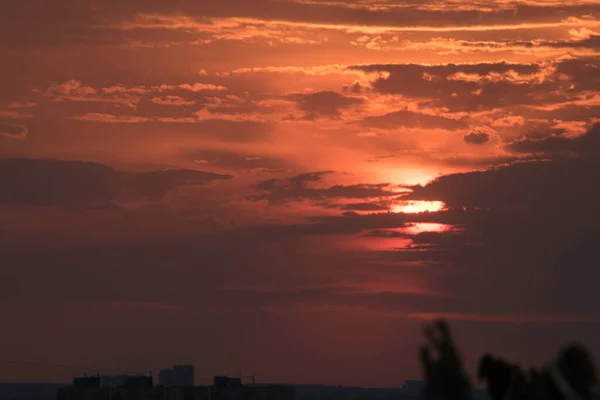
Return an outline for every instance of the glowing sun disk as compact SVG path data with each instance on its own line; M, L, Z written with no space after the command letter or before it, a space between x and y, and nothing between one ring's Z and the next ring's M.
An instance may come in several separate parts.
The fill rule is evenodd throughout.
M393 206L393 212L402 213L412 213L431 212L435 212L443 210L445 208L445 204L440 201L404 201Z

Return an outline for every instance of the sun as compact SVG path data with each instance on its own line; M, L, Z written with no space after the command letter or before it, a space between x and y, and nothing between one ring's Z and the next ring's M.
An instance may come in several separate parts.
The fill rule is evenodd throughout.
M392 207L392 211L398 213L412 213L431 212L435 212L443 210L445 208L445 204L440 201L401 201Z

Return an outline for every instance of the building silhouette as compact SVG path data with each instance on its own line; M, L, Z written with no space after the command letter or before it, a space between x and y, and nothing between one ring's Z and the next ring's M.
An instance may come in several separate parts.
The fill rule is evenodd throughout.
M96 376L92 377L75 377L71 386L62 388L57 391L57 400L161 400L156 392L153 385L153 381L151 376L122 376L118 377L106 376Z
M403 395L405 399L420 399L424 390L425 386L425 382L421 380L405 380L403 384L402 389Z
M0 400L55 400L57 392L59 389L68 385L67 383L0 383Z
M211 400L295 400L295 389L293 385L254 384L246 385L242 384L241 378L232 378L224 376L215 376L213 384L211 387Z
M173 386L183 386L185 387L194 386L194 365L176 365L168 369L164 369L159 372L159 385L168 387Z
M159 378L159 385L153 385L152 376L110 376L76 377L70 386L58 389L56 400L295 400L295 386L289 385L254 384L246 385L242 384L241 378L233 378L225 376L214 376L213 385L207 386L194 386L194 367L190 365L183 365L160 371Z

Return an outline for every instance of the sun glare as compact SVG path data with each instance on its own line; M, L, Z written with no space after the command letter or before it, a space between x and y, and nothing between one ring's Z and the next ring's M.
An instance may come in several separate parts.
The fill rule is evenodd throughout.
M445 232L455 230L454 226L445 224L435 223L416 223L411 225L404 229L407 232L411 234L417 234L427 232Z
M444 202L438 201L403 201L393 206L392 211L398 213L412 213L431 212L435 212L443 210L445 206Z

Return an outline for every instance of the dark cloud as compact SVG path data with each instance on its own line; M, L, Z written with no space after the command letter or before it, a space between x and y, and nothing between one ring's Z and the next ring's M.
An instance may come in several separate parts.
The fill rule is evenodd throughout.
M539 44L544 45L551 47L564 48L575 48L596 49L600 49L600 35L593 34L589 37L584 39L573 41L564 41L550 42Z
M468 120L464 118L458 119L454 119L442 116L432 115L406 110L401 110L379 116L369 116L364 118L361 122L362 126L385 129L394 129L402 127L409 128L438 129L457 130L469 127Z
M528 153L550 155L572 155L592 157L597 157L600 149L600 124L596 124L585 134L575 138L558 135L553 135L538 139L525 138L520 140L515 141L506 145L506 149L512 152L521 153Z
M27 136L28 131L26 127L22 125L9 123L4 123L0 122L0 136L11 139L23 139Z
M443 201L450 207L487 208L509 209L521 206L524 202L528 204L547 201L546 195L550 193L543 189L550 186L557 190L566 183L562 181L566 174L564 169L570 166L566 163L546 161L518 162L508 166L495 167L482 171L454 174L441 177L424 186L415 186L412 193L406 196L405 199L412 200ZM556 176L556 180L548 181L546 176ZM589 165L579 165L580 169L588 169Z
M1 17L2 44L41 45L72 43L100 44L111 43L118 38L155 39L169 33L164 42L177 42L189 30L181 29L176 32L158 28L133 30L111 36L111 31L98 22L127 20L136 13L156 13L169 15L180 13L200 21L213 17L246 17L314 23L395 26L414 26L421 21L427 21L427 25L446 27L449 23L460 26L515 23L561 20L567 15L593 15L597 10L597 6L592 4L565 4L548 6L544 4L522 4L506 6L492 6L461 8L454 5L445 5L436 1L418 2L399 8L384 2L376 5L360 2L341 1L321 3L315 2L258 0L251 4L226 0L221 2L184 0L175 5L154 0L143 2L124 3L116 0L108 0L101 5L93 7L87 2L66 0L53 7L39 0L23 0L11 6L11 10ZM43 34L33 35L31 26L37 26Z
M252 153L240 153L224 150L213 150L208 149L204 150L186 150L182 152L185 157L202 164L230 169L250 171L251 170L262 170L279 171L283 172L290 168L290 163L282 159L268 156L259 155Z
M562 75L568 77L569 86L564 88L568 94L574 94L589 95L589 91L596 91L600 90L600 59L597 57L570 57L556 64L556 70L553 76L559 77Z
M433 215L424 215L418 216L414 215L390 213L372 213L365 215L361 215L353 211L346 211L342 215L336 216L314 217L310 217L301 223L252 228L248 231L273 240L303 236L324 235L357 234L370 229L391 229L404 227L415 220L419 220L429 221L434 219Z
M485 299L486 313L509 313L517 310L530 313L596 315L600 312L597 304L589 301L600 275L596 266L597 244L600 239L600 216L597 205L600 201L600 191L594 183L600 179L600 166L597 155L600 150L600 144L597 140L600 125L596 125L581 138L567 138L553 137L519 144L524 151L541 151L551 156L546 160L523 162L481 171L443 176L424 186L413 186L414 192L403 199L444 201L451 210L429 215L431 222L460 225L462 229L425 232L412 235L386 227L380 227L366 233L367 236L391 239L411 239L410 248L387 252L387 260L405 261L413 255L431 267L431 273L443 280L445 289L476 299ZM474 305L466 307L472 312L480 306ZM511 295L506 294L506 287L511 287Z
M389 197L399 194L389 189L389 184L367 184L345 185L336 185L324 188L318 188L308 187L308 183L320 181L324 175L332 173L331 171L325 171L302 174L285 179L272 179L261 181L254 186L255 190L265 192L251 197L254 201L266 200L271 204L283 203L291 201L314 200L323 200L339 198L366 198Z
M341 110L354 105L360 105L365 103L365 99L354 97L348 97L332 91L323 91L307 94L300 93L290 95L289 99L297 102L299 109L305 113L305 119L314 119L320 117L335 118L341 116Z
M122 173L124 177L125 193L126 198L133 195L133 198L137 198L153 200L159 200L169 193L183 186L204 184L213 181L233 179L232 175L226 175L195 170L175 169L170 170L129 173Z
M335 173L332 171L318 171L316 172L303 173L289 178L289 181L293 183L295 186L300 187L310 182L317 182L321 180L323 176Z
M515 162L529 160L536 157L530 155L520 154L512 154L485 156L475 155L470 156L462 154L440 152L429 152L418 157L424 162L438 163L442 163L449 166L465 167L479 169L497 165L509 164ZM393 159L401 160L407 156L407 153L397 152L399 153L384 154L372 157L366 161L370 163L376 163L382 160Z
M261 181L254 186L255 189L265 191L272 191L283 190L290 186L294 188L301 189L305 187L310 182L315 182L320 181L323 176L328 174L332 174L334 171L319 171L315 172L305 173L291 177L287 179L274 179L276 178Z
M359 82L355 82L354 84L350 85L344 85L341 90L345 93L349 92L356 93L360 93L366 90L366 88Z
M508 40L486 41L469 41L461 40L457 42L464 47L487 49L493 48L498 49L509 48L513 46L517 47L534 48L548 47L564 49L577 49L581 48L586 49L596 49L600 48L600 36L592 33L589 37L577 40Z
M588 121L600 115L600 106L588 105L582 105L570 104L550 110L540 109L528 107L527 109L516 109L515 112L522 115L526 115L530 119L539 119L553 121L553 120L564 121Z
M0 164L0 180L2 188L0 199L1 204L20 206L32 205L41 206L105 207L117 201L158 200L182 186L206 183L212 181L232 178L231 176L191 170L172 170L130 173L116 170L108 166L91 162L23 159L1 159Z
M535 63L529 64L525 64L502 62L493 63L485 62L471 64L450 64L433 65L411 64L377 64L350 66L349 69L354 70L361 70L367 72L388 72L391 79L393 74L396 76L388 81L388 86L382 86L381 89L386 89L391 90L404 88L408 94L419 95L415 83L419 84L423 81L440 83L449 76L459 73L483 75L488 75L492 73L501 74L513 71L519 74L531 74L540 71L540 65ZM382 85L386 78L381 78L377 81ZM434 90L433 85L425 88L427 90ZM413 78L418 82L412 82ZM444 83L445 84L452 84L452 82ZM455 86L455 88L460 88L460 86ZM401 83L404 78L404 84Z
M597 159L597 155L600 150L600 124L597 124L583 136L576 138L551 137L539 140L523 140L508 146L515 151L540 152L555 154L571 153L574 157L559 157L550 160L521 162L506 166L497 167L482 171L448 175L438 178L424 186L413 186L413 193L407 195L405 199L418 200L440 200L452 207L484 208L498 210L553 207L564 201L564 207L572 207L581 208L575 203L588 204L591 200L591 195L599 195L589 184L599 178L600 171Z
M408 238L412 236L406 232L393 230L378 229L368 231L363 235L365 236L383 238Z
M490 137L488 133L479 131L475 131L470 133L463 136L464 141L467 143L471 144L480 145L485 143L489 141Z
M341 210L362 211L381 211L388 210L390 206L384 205L386 204L367 202L361 203L352 203L341 206Z
M434 106L446 108L451 111L465 111L488 110L523 104L536 105L569 100L565 92L575 79L581 84L570 91L571 94L594 89L599 78L592 77L591 67L581 60L562 60L555 64L556 70L549 72L544 70L545 66L536 63L528 64L513 64L505 62L494 63L429 65L411 64L390 64L354 66L348 68L371 72L387 72L390 76L377 78L372 84L373 90L385 94L397 94L423 100ZM570 72L578 71L584 74L588 79L575 78ZM569 80L559 79L562 70L568 76ZM549 74L552 76L541 80L542 74Z

